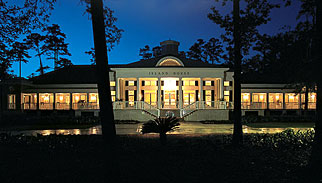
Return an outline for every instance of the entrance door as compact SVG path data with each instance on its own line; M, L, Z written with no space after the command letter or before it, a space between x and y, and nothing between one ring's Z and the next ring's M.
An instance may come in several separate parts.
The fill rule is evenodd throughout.
M183 95L184 105L185 106L189 105L195 102L195 91L184 91Z
M176 96L176 90L165 90L164 93L164 108L176 108L176 103L177 105L176 101L177 97Z

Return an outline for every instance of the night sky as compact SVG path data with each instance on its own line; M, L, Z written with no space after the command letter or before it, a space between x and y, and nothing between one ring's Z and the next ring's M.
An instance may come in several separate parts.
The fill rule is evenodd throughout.
M110 64L120 64L133 62L139 60L139 48L149 45L152 47L157 46L162 41L169 39L175 40L181 43L179 49L185 52L197 39L201 38L206 40L212 37L218 37L222 32L219 27L210 21L207 16L212 6L221 7L222 13L233 10L231 6L222 7L220 3L217 3L213 0L114 0L106 0L103 2L116 12L113 14L118 18L117 25L124 30L120 43L108 55ZM76 65L85 64L90 64L90 57L83 53L93 47L93 38L91 22L88 15L84 14L85 6L81 4L79 0L57 0L56 6L50 19L50 24L56 24L60 25L62 30L67 36L66 42L69 43L69 49L72 55L69 59ZM294 26L296 23L296 17L299 4L296 4L291 7L274 10L272 14L272 21L268 24L261 27L260 30L264 33L273 34L279 32L281 27L285 25ZM29 63L22 65L22 75L26 77L39 68L39 60L31 58ZM53 67L53 61L45 59L44 64ZM16 75L18 72L18 66L16 63L13 67ZM30 52L31 56L35 54Z

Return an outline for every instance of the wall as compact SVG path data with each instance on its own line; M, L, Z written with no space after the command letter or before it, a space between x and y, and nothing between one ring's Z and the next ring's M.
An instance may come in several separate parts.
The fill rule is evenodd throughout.
M229 110L217 110L205 109L201 109L196 111L190 115L184 118L185 121L196 121L213 120L229 120Z

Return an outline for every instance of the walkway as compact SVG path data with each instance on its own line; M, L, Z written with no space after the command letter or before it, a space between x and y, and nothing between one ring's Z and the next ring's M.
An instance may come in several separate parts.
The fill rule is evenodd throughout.
M232 134L233 130L233 124L204 124L196 122L182 122L179 128L176 131L168 133L171 134L194 135L200 135L221 134ZM37 134L48 135L52 134L71 135L88 135L101 134L101 126L97 126L90 128L86 129L82 129L48 130L38 130L18 131L14 131L8 132L14 135L22 134L27 135L32 135L36 136ZM116 130L118 135L122 135L141 134L140 131L142 127L142 123L137 124L116 124ZM243 133L278 133L283 131L287 129L300 130L309 130L314 128L252 128L247 126L243 126ZM0 133L4 133L1 130Z

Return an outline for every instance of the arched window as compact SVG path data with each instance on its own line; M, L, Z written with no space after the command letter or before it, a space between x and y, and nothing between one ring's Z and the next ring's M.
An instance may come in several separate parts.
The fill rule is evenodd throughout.
M174 57L175 58L170 57L170 58L168 57L166 57L162 59L158 62L157 66L166 67L178 67L183 66L183 63L178 59Z

